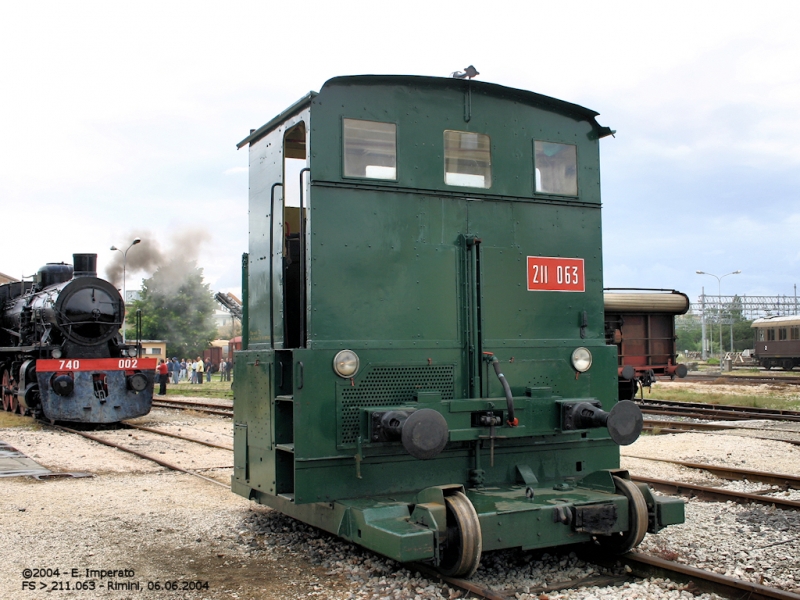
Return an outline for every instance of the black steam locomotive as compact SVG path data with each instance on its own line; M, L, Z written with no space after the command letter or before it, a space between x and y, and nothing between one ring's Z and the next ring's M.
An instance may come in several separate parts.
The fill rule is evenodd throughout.
M39 270L34 281L23 281L0 285L0 372L2 376L2 398L4 410L41 416L53 421L110 423L147 414L151 409L156 359L140 357L140 344L124 344L120 333L126 311L120 292L110 283L96 276L96 254L73 254L74 266L63 263L49 263Z

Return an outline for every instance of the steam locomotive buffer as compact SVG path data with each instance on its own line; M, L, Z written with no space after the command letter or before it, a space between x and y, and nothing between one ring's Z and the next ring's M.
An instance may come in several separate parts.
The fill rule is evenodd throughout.
M616 348L605 344L598 140L613 133L586 108L534 93L476 81L406 76L356 76L333 78L239 142L249 149L249 253L243 257L244 341L236 360L233 491L399 561L426 561L447 575L470 576L478 567L482 552L506 548L531 549L586 542L619 554L639 545L645 534L684 520L684 502L657 496L619 468L619 445L632 443L642 430L641 412L631 401L618 401Z
M63 263L50 263L39 269L35 281L23 281L0 285L0 363L3 409L14 412L29 412L53 421L111 423L148 414L151 407L156 359L139 357L139 347L123 343L120 331L124 318L125 308L121 295L112 284L96 276L96 254L73 254L74 266Z

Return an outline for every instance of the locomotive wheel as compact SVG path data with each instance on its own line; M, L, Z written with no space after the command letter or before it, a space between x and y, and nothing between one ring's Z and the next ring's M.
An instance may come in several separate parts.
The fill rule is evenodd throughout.
M18 408L18 400L12 388L12 379L8 370L9 369L4 369L2 373L2 395L3 409L7 411L17 412Z
M21 407L17 395L14 393L10 393L9 398L10 412L14 414L22 414L23 412Z
M8 371L4 369L2 372L2 400L3 410L8 411L10 407L7 399L6 388L9 382Z
M792 360L783 360L782 363L782 369L785 371L790 371L792 370L794 365Z
M442 545L438 570L445 576L469 578L476 571L480 562L482 550L482 538L480 524L477 514L472 504L463 492L458 492L445 498L446 510L446 529L445 541Z
M616 491L627 498L628 503L629 528L626 532L615 533L608 536L597 536L596 540L601 547L615 554L623 554L631 550L640 544L646 534L648 525L648 512L646 502L642 493L635 484L627 480L614 476Z

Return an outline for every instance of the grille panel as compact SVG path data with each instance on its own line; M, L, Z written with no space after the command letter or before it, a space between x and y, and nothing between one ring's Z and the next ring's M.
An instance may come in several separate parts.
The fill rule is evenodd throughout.
M455 365L426 365L424 366L391 366L373 367L356 386L342 386L337 388L338 415L339 421L337 427L340 445L355 445L360 430L359 408L391 406L413 402L413 393L418 390L435 390L440 392L443 400L450 400L454 399L455 381Z

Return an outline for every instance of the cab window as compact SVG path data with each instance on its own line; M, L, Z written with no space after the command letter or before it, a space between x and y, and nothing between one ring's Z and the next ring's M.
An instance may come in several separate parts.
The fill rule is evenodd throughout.
M775 329L768 329L767 332L767 340L770 341L774 341L775 339Z
M444 135L445 184L455 186L482 188L491 188L491 156L490 139L488 135L468 132L445 130Z
M381 122L351 119L344 118L343 123L344 167L344 177L356 177L372 179L397 180L397 172L396 159L397 154L396 137L396 124Z
M535 191L541 193L577 196L577 154L575 145L540 141L534 141Z

